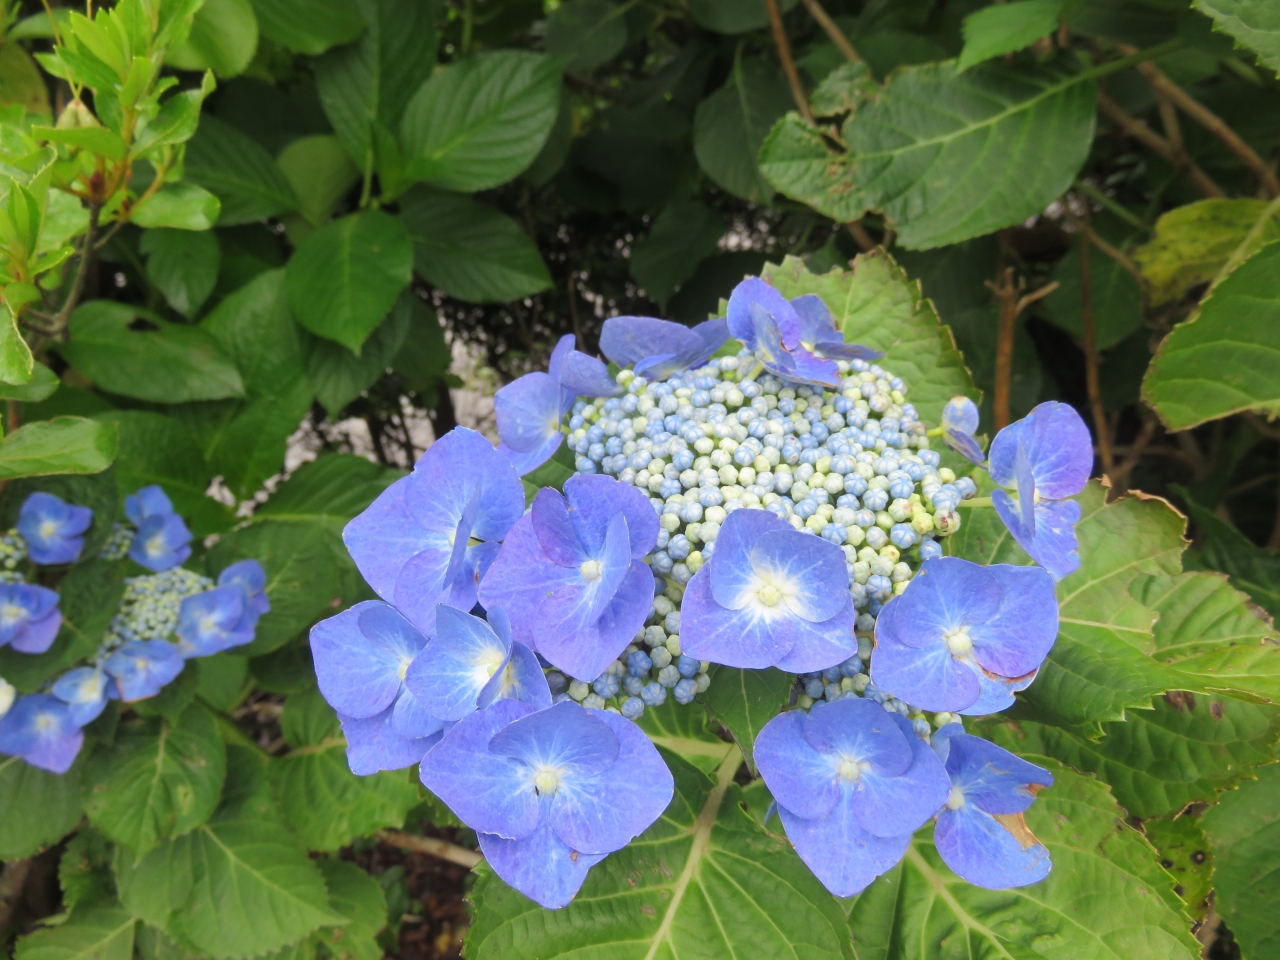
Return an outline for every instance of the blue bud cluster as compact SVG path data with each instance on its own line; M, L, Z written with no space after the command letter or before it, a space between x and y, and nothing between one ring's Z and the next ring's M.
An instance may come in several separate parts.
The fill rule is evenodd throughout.
M214 580L179 566L162 572L126 578L125 591L117 612L113 618L104 638L104 646L110 650L128 641L169 640L177 629L183 600L213 588Z
M106 541L100 550L98 555L100 559L115 561L123 560L127 556L134 542L136 531L129 525L117 522L113 525Z
M0 583L23 583L26 579L20 565L28 559L28 554L26 542L16 530L9 530L0 536Z

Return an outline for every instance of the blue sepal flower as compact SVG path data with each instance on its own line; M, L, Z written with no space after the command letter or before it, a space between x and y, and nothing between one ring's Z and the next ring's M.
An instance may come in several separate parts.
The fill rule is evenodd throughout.
M10 710L0 718L0 753L20 757L33 766L58 774L64 773L71 767L83 744L84 736L80 727L74 720L67 704L51 694L33 694L19 698Z
M219 587L235 587L241 591L246 615L252 616L254 626L259 617L269 612L271 608L270 601L265 592L266 582L265 570L257 559L246 559L231 564L220 573L217 582Z
M884 352L859 344L845 342L842 334L836 327L830 312L822 298L813 293L793 299L790 303L800 320L800 344L823 358L834 359L873 361L884 356Z
M67 564L77 561L84 546L83 535L92 522L92 509L85 507L68 504L52 494L37 492L30 495L23 503L16 529L27 543L29 555L33 562L43 565Z
M642 833L661 815L673 797L674 780L647 736L636 725L616 714L591 710L567 700L540 712L516 700L502 700L459 721L421 762L421 782L448 805L461 820L478 832L481 849L495 872L514 888L551 910L566 905L578 891L590 866Z
M997 564L985 567L959 558L945 557L926 561L902 595L888 602L877 618L870 672L878 689L927 710L973 712L976 703L983 712L995 712L1013 704L1013 690L1025 688L1052 647L1057 635L1058 607L1052 578L1038 567Z
M481 435L467 428L455 428L430 447L409 475L391 485L369 507L347 525L342 536L358 568L375 593L394 605L423 633L433 632L437 604L441 603L469 611L476 603L478 579L497 548L487 542L502 540L524 511L524 489L512 464Z
M319 622L310 631L310 643L319 687L326 700L338 713L359 719L371 718L390 708L404 693L404 679L413 660L426 645L426 638L391 605L378 601L363 601L336 616Z
M958 396L951 399L944 408L942 418L943 440L948 447L978 465L985 465L986 457L974 436L978 428L980 417L978 408L968 397Z
M183 658L204 657L251 642L254 637L254 623L245 617L244 595L238 586L223 586L187 597L181 603L177 630L178 648Z
M853 896L902 858L914 831L932 817L947 800L949 783L943 765L927 743L915 734L911 722L870 700L850 698L816 705L808 715L795 710L778 715L762 729L755 742L755 756L760 772L777 804L782 824L798 853L827 889L837 896Z
M960 724L947 724L934 734L933 747L943 760L951 783L949 797L938 816L934 834L935 845L944 862L967 882L989 889L1004 889L1036 883L1047 876L1052 866L1049 852L1028 829L1023 816L1039 789L1054 784L1052 774L981 738L966 734Z
M98 717L105 707L108 700L108 683L102 668L85 666L71 670L56 681L52 688L53 695L67 704L73 722L78 726L86 725Z
M403 769L418 763L440 740L448 724L426 714L407 691L399 697L393 706L372 717L356 718L337 713L347 744L348 767L354 775L364 776L387 770Z
M796 532L787 522L766 510L738 509L725 519L711 558L689 582L681 605L681 648L691 658L752 670L772 666L794 673L814 672L840 663L857 652L854 609L844 555L839 547L812 534Z
M181 517L173 513L148 515L141 523L129 549L129 557L141 566L156 572L161 572L184 563L190 556L192 535Z
M1058 581L1080 567L1075 527L1081 515L1080 505L1070 498L1084 489L1094 461L1090 432L1077 412L1067 404L1051 401L1038 405L1024 418L999 431L990 448L989 469L992 478L999 486L1016 490L1016 500L1003 490L994 491L992 497L995 509L1019 545Z
M679 323L648 317L612 317L604 322L600 337L600 350L612 361L620 366L632 365L636 375L651 380L665 380L676 372L701 367L729 338L727 319L721 318L708 320L691 328Z
M841 379L836 362L818 357L801 343L802 322L794 306L774 288L759 278L750 277L735 286L728 304L727 316L729 332L749 349L756 352L765 368L779 377L802 383L837 388Z
M60 629L62 618L58 608L59 596L55 591L40 586L25 584L2 584L0 588L0 646L8 645L18 652L33 654L43 653L50 648Z
M480 599L485 608L501 607L510 618L513 636L570 676L586 681L594 680L619 656L644 623L652 604L654 579L650 568L640 560L655 546L659 522L647 498L635 488L607 476L578 475L564 482L564 495L550 487L540 490L529 512L512 529L480 588Z
M104 664L105 671L113 677L120 698L126 702L135 702L155 695L182 672L185 662L177 646L169 641L159 639L147 641L130 641L123 644L110 654Z
M140 489L125 498L124 507L126 517L137 527L141 527L145 520L154 516L166 516L174 513L174 509L169 498L160 486L152 485Z

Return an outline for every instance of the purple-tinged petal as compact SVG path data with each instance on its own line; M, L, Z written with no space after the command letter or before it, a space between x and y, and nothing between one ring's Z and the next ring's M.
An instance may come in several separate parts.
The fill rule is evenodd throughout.
M594 597L590 602L589 615L592 621L598 621L612 601L623 581L627 576L632 563L629 534L625 514L617 513L610 520L602 550L596 559L596 580L594 584Z
M742 341L751 349L759 349L752 341L766 337L775 344L789 349L799 345L801 334L801 321L794 307L774 288L758 277L748 277L739 283L731 293L727 313L728 328L731 335Z
M1036 791L1030 787L1051 787L1055 778L1046 770L1020 758L995 744L981 738L949 729L959 724L949 724L942 730L948 730L947 740L949 748L945 763L951 782L964 796L967 802L990 814L1016 814L1025 811L1033 801Z
M785 604L792 614L813 624L829 620L849 604L849 578L843 552L834 543L794 530L779 530L761 536L752 547L750 557L751 565L757 576L779 587Z
M885 634L904 646L921 648L940 642L948 632L987 621L998 611L1004 593L999 580L983 566L956 557L942 557L926 561L902 595L891 600L884 610L895 608L887 622L882 619L877 623L877 636Z
M569 412L576 398L576 394L563 383L562 371L566 360L573 351L577 338L572 334L565 334L558 341L549 358L547 373L558 386L559 410L562 417Z
M714 554L706 565L710 579L709 591L717 604L729 610L741 610L753 599L759 587L751 559L751 552L756 542L765 535L776 532L794 532L783 519L765 510L740 509L729 514L724 521L716 541Z
M885 356L884 352L861 344L853 343L847 343L842 340L822 340L814 343L814 351L822 357L829 360L857 360L872 361L877 360Z
M791 351L792 363L785 375L790 380L807 384L837 388L841 381L838 367L835 361L822 358L815 355L802 347L797 347Z
M518 839L529 835L537 827L540 815L533 773L524 762L490 751L489 746L494 736L512 723L530 714L533 708L514 700L500 700L485 710L469 714L451 728L423 760L420 767L420 777L424 786L442 800L466 824L479 832L500 834L510 839Z
M985 455L975 439L970 435L951 430L946 430L943 435L944 443L953 450L977 465L983 465L986 461Z
M270 601L266 594L266 573L260 562L255 559L246 559L231 564L220 572L217 583L218 587L236 587L241 591L244 597L247 609L260 616L269 612L271 608Z
M68 504L52 494L37 492L29 495L23 503L16 528L27 544L28 554L33 562L43 565L50 565L70 563L79 559L84 541L82 534L87 530L92 520L92 509Z
M488 744L488 750L492 755L518 761L535 772L541 767L557 771L562 779L570 777L589 777L608 771L619 757L621 746L618 736L611 727L597 716L597 711L589 711L573 701L563 701L547 710L531 712L512 721L494 734Z
M795 631L791 618L784 616L766 617L760 613L761 607L755 603L736 610L731 610L718 604L711 592L711 569L714 561L699 571L688 583L681 605L681 643L683 652L697 659L745 669L760 669L775 664L796 645ZM765 512L743 510L729 516L752 512Z
M405 685L430 713L445 720L458 720L477 709L479 695L495 674L506 665L512 641L503 642L486 623L478 618L442 605L437 612L435 637L417 654L404 676Z
M973 436L979 425L979 412L977 406L968 397L958 396L948 402L944 409L942 416L943 439L947 446L979 465L985 463L986 458Z
M910 832L896 838L879 838L867 832L858 824L854 814L854 800L846 794L824 818L802 819L779 804L778 813L786 833L802 860L833 895L841 897L853 896L867 887L876 877L890 869L903 857L911 840Z
M1005 889L1033 884L1045 878L1052 868L1051 858L1046 848L1033 837L1024 825L1020 825L1021 840L1003 824L971 804L965 804L957 809L944 809L938 818L934 833L935 846L945 863L963 879L977 886L989 889Z
M1024 527L1016 502L1001 489L992 492L993 505L1014 538L1031 557L1058 581L1079 569L1078 543L1074 528L1081 515L1081 508L1075 500L1041 502L1035 505L1036 522L1034 533Z
M51 694L34 694L21 697L0 720L0 753L20 757L33 766L58 774L64 773L71 767L83 744L84 735L74 720L67 704Z
M138 529L128 552L129 557L141 566L156 572L162 572L182 563L191 556L190 543L192 536L181 517L173 513L153 515L145 519Z
M808 819L820 818L829 813L841 797L841 788L835 774L836 760L817 751L802 735L806 717L801 711L788 711L777 716L768 722L758 735L754 745L755 762L770 792L778 803L792 811L796 816Z
M806 718L802 728L803 737L815 750L839 760L843 758L866 764L883 777L899 777L911 767L913 759L909 742L884 708L874 701L854 697L815 705Z
M344 544L363 577L378 595L389 602L394 596L396 580L405 564L422 550L430 548L442 549L448 546L448 532L428 533L419 528L404 503L404 492L412 481L412 477L404 477L394 482L375 499L372 504L348 523L343 531Z
M152 516L172 514L174 510L170 499L159 485L149 485L126 497L124 503L125 516L136 527L140 527L144 520Z
M122 700L128 703L148 698L155 695L182 672L185 663L176 645L165 640L129 641L117 648L104 662L104 670L115 679L117 689Z
M61 626L61 614L58 609L59 595L54 591L44 587L22 583L0 585L0 646L8 643L18 652L36 654L48 651Z
M526 514L510 531L492 565L480 583L479 598L483 607L501 606L510 618L513 639L523 642L538 651L536 631L538 609L548 594L581 580L579 570L558 566L548 560L535 535L532 518Z
M546 677L535 653L523 643L513 640L509 658L502 668L498 671L481 692L477 699L478 706L483 709L498 699L515 699L528 704L538 710L548 709L552 704L552 697Z
M965 716L986 716L1002 712L1010 708L1015 702L1014 691L1026 686L1014 688L1016 681L989 673L972 660L958 661L971 670L979 683L979 694L977 699L967 707L957 712Z
M568 501L560 492L550 487L543 487L535 497L530 512L534 532L545 556L552 562L565 567L579 567L589 556L570 516Z
M426 641L394 608L378 601L364 601L336 616L317 623L311 630L310 641L319 687L326 700L340 713L359 719L373 717L390 707L399 693L405 673Z
M957 711L965 709L976 701L980 692L980 684L972 671L954 657L945 644L940 643L921 648L908 647L880 631L877 623L876 644L871 657L871 679L879 690L926 710L935 711Z
M843 662L857 652L857 638L855 632L856 612L851 599L846 592L844 598L844 607L828 620L820 623L811 623L798 617L791 621L791 632L794 642L792 648L774 664L778 669L793 673L807 673L820 671Z
M419 762L440 739L439 733L423 738L408 739L397 733L394 724L394 707L389 707L381 713L369 718L355 718L337 713L347 744L347 756L349 768L354 775L365 776L385 770L397 770L409 767Z
M446 720L432 715L420 701L407 689L401 692L392 708L391 729L399 736L410 740L433 737L441 734L446 726Z
M884 776L874 768L867 770L853 786L855 817L860 825L871 834L882 837L894 837L916 830L937 813L947 801L951 783L942 762L926 741L916 735L910 721L900 715L884 711L892 722L901 730L911 749L912 764L900 776Z
M392 601L402 614L423 633L428 635L434 632L437 608L441 603L470 609L476 601L470 590L475 581L464 560L477 508L473 502L464 511L452 536L452 544L446 549L425 550L410 559L398 574Z
M575 633L564 629L561 623L553 619L555 608L548 600L539 611L536 631L542 639L537 651L559 669L576 679L591 681L598 677L623 651L643 626L651 607L654 593L654 579L649 567L638 561L632 561L618 590L597 621L580 625Z
M646 358L636 363L634 369L634 375L657 381L666 379L679 370L684 369L680 354L670 353L663 353Z
M545 372L531 372L500 388L494 396L494 408L499 436L506 446L517 453L527 453L540 448L555 434L560 432L559 385Z
M560 385L577 396L602 397L615 396L623 392L624 388L609 375L607 366L600 360L574 349L564 360L560 370Z
M1036 489L1034 475L1023 445L1019 444L1014 463L1015 486L1017 494L1020 518L1023 527L1033 538L1035 533L1035 517Z
M809 294L789 300L800 322L800 341L810 345L822 340L840 339L840 334L836 327L831 314L824 301L817 294Z
M552 458L563 442L565 435L558 431L547 439L543 445L527 453L520 453L513 450L501 442L496 449L507 459L517 475L522 477L532 472Z
M604 322L599 340L601 352L612 361L620 366L636 364L664 355L677 356L687 351L696 351L702 344L701 339L689 328L677 323L649 317L624 316L609 318Z
M1033 473L1037 492L1043 499L1058 500L1073 496L1083 490L1093 466L1094 455L1089 431L1079 414L1069 405L1050 400L1036 407L1025 418L1010 425L998 433L990 448L990 473L994 481L1007 489L1017 482L1015 462L1019 445L1023 447Z
M598 556L612 517L620 513L626 517L632 559L640 560L652 551L659 532L659 521L647 497L633 486L604 475L575 475L564 482L564 493L570 507L570 514L586 551L591 556Z
M512 887L546 909L558 909L567 905L577 893L586 878L587 871L606 856L581 853L573 850L558 837L548 824L544 823L529 835L519 840L511 840L492 834L481 832L477 835L481 851L497 875Z
M968 632L973 644L973 658L985 669L1006 678L1020 677L1038 668L1053 647L1058 631L1058 605L1052 575L1037 567L999 564L986 567L986 571L998 580L1003 590L1002 601L995 615L985 622L969 627Z
M474 504L472 535L482 540L501 540L524 512L524 488L510 461L480 434L458 426L435 442L419 460L404 493L405 503L410 513L426 531L447 535L455 530L459 519L470 505Z
M230 586L211 589L185 598L181 602L177 632L179 650L185 658L209 656L226 649L250 642L253 638L253 618L244 618L245 596L241 588Z
M101 668L85 666L71 670L54 682L51 693L67 704L74 724L81 727L91 722L99 716L107 704L107 680Z

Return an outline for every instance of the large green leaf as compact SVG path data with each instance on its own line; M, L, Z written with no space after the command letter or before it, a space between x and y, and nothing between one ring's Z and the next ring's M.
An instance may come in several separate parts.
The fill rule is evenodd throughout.
M25 859L56 843L82 820L82 780L83 760L79 760L64 774L55 774L33 767L18 757L0 756L0 861Z
M898 242L909 249L927 249L982 235L1037 215L1069 186L1085 158L1093 138L1096 85L1093 79L1052 66L1015 70L990 63L959 74L953 61L905 67L892 74L882 94L852 113L840 131L847 152L832 151L820 131L791 113L771 131L760 153L761 172L776 189L840 221L858 220L868 210L882 211L898 229Z
M332 858L324 858L317 861L328 888L331 908L351 921L346 926L323 930L318 936L336 960L382 960L385 953L375 937L386 926L388 907L385 894L379 881L353 863Z
M689 7L695 21L704 28L726 34L741 34L768 26L769 18L766 0L690 0ZM781 0L778 7L784 12L795 6L797 0Z
M212 231L201 232L165 229L145 231L138 247L147 257L147 277L163 293L171 308L189 318L197 313L212 292L216 283L222 255L215 235Z
M1280 764L1273 763L1258 769L1258 780L1241 784L1237 790L1224 794L1217 806L1210 809L1203 816L1204 829L1213 847L1215 866L1215 908L1232 932L1245 960L1266 960L1280 951Z
M589 71L614 58L626 45L627 29L624 17L628 9L607 0L567 0L552 12L547 21L545 43L547 54L569 57L567 69Z
M1190 960L1201 955L1173 889L1173 880L1159 865L1156 853L1141 835L1129 826L1104 785L1050 760L1031 757L1054 773L1054 786L1040 793L1025 815L1028 826L1050 852L1054 866L1047 880L1012 890L986 890L961 881L942 862L932 845L931 827L920 830L902 863L875 882L853 902L850 923L859 960L934 960L938 958L986 958L1008 960L1135 960L1140 957L1167 960Z
M270 154L254 140L233 126L208 115L203 115L196 134L187 145L185 156L185 174L187 179L209 190L219 198L222 205L217 225L224 226L249 223L296 209L298 200L290 184Z
M719 214L700 201L684 201L667 207L655 219L648 234L633 244L630 269L632 276L644 289L647 295L664 309L671 297L683 283L692 278L701 262L716 252L720 240L726 231L724 220Z
M300 467L255 513L255 517L281 523L314 523L327 525L339 533L346 522L361 512L388 486L402 475L399 471L388 469L356 455L334 453L322 456Z
M290 312L285 287L285 270L278 269L264 272L223 299L201 322L201 326L234 362L242 377L247 395L253 397L275 395L287 390L290 382L303 374L304 368L299 332Z
M847 341L860 343L886 352L881 365L904 379L910 388L909 397L929 424L939 423L944 405L955 395L973 395L977 392L949 329L941 323L932 304L921 296L919 284L911 280L886 252L858 255L851 270L836 268L821 276L810 273L800 258L787 256L780 266L767 265L761 274L789 299L814 292L823 298Z
M1200 552L1194 555L1206 566L1229 575L1233 583L1244 591L1273 617L1280 616L1280 554L1260 548L1212 511L1185 496L1190 514L1199 531Z
M731 781L740 760L736 750L711 779L673 755L665 756L676 780L676 795L664 815L638 839L595 866L574 901L560 911L546 911L503 883L485 866L470 896L476 908L465 948L473 960L519 956L542 958L597 956L662 957L702 960L737 957L802 957L808 960L850 957L849 939L840 908L786 842L765 832L742 808L741 789Z
M8 384L0 383L0 399L36 403L45 400L59 389L60 382L56 374L42 363L33 363L31 378L24 384Z
M1273 243L1254 254L1214 289L1201 305L1196 316L1174 328L1159 347L1143 381L1143 397L1171 430L1181 430L1240 411L1280 412L1280 379L1275 362L1280 353L1280 243Z
M133 960L136 919L118 905L103 904L75 911L71 918L55 927L35 932L19 940L14 955L15 960Z
M1142 327L1143 290L1141 286L1131 273L1111 258L1102 255L1095 248L1090 251L1090 301L1094 324L1095 346L1100 350L1108 350ZM1072 334L1079 342L1083 342L1081 266L1080 246L1077 242L1053 270L1051 280L1059 283L1058 288L1044 298L1043 305L1045 315L1056 325Z
M738 753L736 746L720 739L716 727L705 710L691 710L674 702L674 698L668 697L664 705L656 708L647 707L637 722L655 744L679 756L707 774L711 774L722 764Z
M7 435L0 444L0 481L19 478L64 474L96 474L108 469L115 458L119 444L118 432L114 425L79 417L66 416L30 423Z
M365 29L365 23L354 0L252 0L262 35L297 53L315 56L334 46L355 40Z
M244 396L244 384L238 371L209 335L197 327L170 323L116 301L94 300L78 308L70 320L70 340L58 348L72 365L104 390L137 399L161 403L176 403Z
M304 335L304 353L307 378L316 397L336 420L341 410L384 375L403 344L410 325L410 316L416 296L407 290L402 294L387 316L366 341L358 357L340 344L319 337Z
M711 686L697 698L716 719L730 731L750 769L755 772L753 749L758 732L785 707L794 681L792 676L772 668L761 670L746 670L721 666L715 670Z
M210 69L221 78L229 78L244 72L257 49L258 39L258 24L252 4L247 0L204 0L195 15L186 41L169 52L165 62L181 69L194 70Z
M1274 70L1280 71L1280 10L1269 0L1194 0L1194 6L1214 19L1217 28L1231 35L1241 44L1257 53L1262 61Z
M342 199L360 179L361 173L336 135L319 134L299 138L288 144L279 154L277 162L298 198L298 212L313 227L321 227L328 221ZM299 236L305 238L310 232L304 230Z
M217 804L225 774L225 749L211 714L203 707L194 703L174 722L158 718L132 721L122 726L113 745L94 753L87 766L85 808L92 823L105 835L140 855L165 840L190 832L209 818Z
M703 172L717 185L731 193L746 200L768 201L773 191L757 164L756 157L771 127L792 104L790 92L773 64L767 60L738 58L726 84L699 104L695 116L693 134L694 153Z
M458 61L431 77L421 86L405 108L400 129L411 177L452 190L470 192L491 188L515 177L535 160L555 123L560 98L560 60L524 51L501 50Z
M217 473L222 476L229 490L242 500L257 491L265 481L283 470L289 439L297 430L311 408L312 390L305 377L299 375L279 384L276 394L255 397L221 430L215 443L208 452L210 464Z

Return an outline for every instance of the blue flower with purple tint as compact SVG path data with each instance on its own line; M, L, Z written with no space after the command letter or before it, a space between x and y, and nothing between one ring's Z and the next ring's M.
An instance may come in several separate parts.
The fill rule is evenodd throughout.
M513 636L570 676L589 682L597 678L622 652L644 624L654 597L654 577L642 558L652 550L659 532L658 519L647 498L636 488L607 476L576 475L565 482L563 495L551 487L540 490L529 513L514 526L480 588L480 601L486 608L500 606L510 618Z
M124 509L126 516L135 526L140 528L146 520L154 516L168 516L175 512L170 499L160 486L152 485L140 489L125 498Z
M566 905L580 888L590 867L646 830L664 811L673 797L673 779L652 743L640 729L620 715L584 708L569 700L539 712L519 701L502 700L459 721L421 762L420 776L424 785L447 804L460 819L477 832L481 850L493 870L511 886L550 910Z
M362 575L378 595L394 605L423 633L432 633L438 603L469 611L476 602L478 581L499 549L496 541L501 541L524 512L524 489L512 463L480 434L462 427L450 431L427 450L410 475L389 486L368 508L345 526L343 540Z
M1023 816L1039 789L1054 784L1052 774L981 738L966 734L960 724L947 724L934 734L933 746L943 761L951 782L950 793L935 825L934 844L945 863L965 881L989 889L1006 889L1035 883L1047 877L1052 865L1049 853L1028 829Z
M232 587L238 589L241 593L246 618L252 618L251 627L255 625L258 618L270 611L271 605L265 591L266 585L266 575L261 563L255 559L246 559L231 564L220 572L217 583L219 588Z
M104 669L114 680L120 698L127 703L149 698L155 695L182 672L185 662L177 646L169 641L156 639L147 641L128 641L113 651L104 663Z
M793 299L790 303L800 320L800 345L826 359L836 359L873 361L884 356L884 352L858 344L845 342L842 334L837 328L826 304L818 295L810 294Z
M926 561L903 594L887 603L877 618L870 672L876 688L923 709L981 715L1002 711L1013 703L1013 691L1027 686L1057 639L1058 609L1052 577L1038 567L997 564L985 567L959 558L945 557Z
M958 396L951 399L944 408L942 416L942 438L948 447L978 465L983 465L986 461L985 455L974 437L979 425L980 416L977 406L968 397Z
M439 738L445 721L432 715L405 687L404 680L411 664L428 641L391 605L378 601L364 601L312 627L310 641L319 688L328 703L337 711L348 740L348 761L353 773L363 775L386 769L398 769L416 764Z
M712 556L687 585L681 608L681 644L683 652L695 659L748 669L774 666L792 673L814 672L840 663L856 653L855 614L844 555L838 546L811 534L795 531L787 522L766 510L738 509L725 519Z
M141 566L156 572L161 572L184 563L190 556L192 535L181 517L174 513L164 514L154 514L145 518L139 527L130 547L128 556Z
M67 704L51 694L33 694L19 698L10 710L0 718L0 753L20 757L33 766L58 774L64 773L71 767L83 744L84 736L79 726L74 720Z
M246 617L244 593L237 586L226 586L212 589L184 598L181 604L176 632L179 639L178 648L183 658L204 657L253 641L256 617Z
M48 565L72 563L78 559L85 543L83 535L93 521L91 508L68 504L52 494L38 492L30 494L23 503L16 528L27 544L29 557L37 564Z
M62 617L58 608L59 596L55 591L40 586L25 584L2 584L0 588L0 646L8 645L18 652L33 654L43 653L50 648L60 629Z
M84 726L97 718L105 707L108 700L108 683L102 668L85 666L71 670L58 679L53 685L51 692L68 706L73 722L79 726Z
M723 318L708 320L691 328L679 323L648 317L623 316L605 320L600 337L600 350L612 361L620 366L633 365L634 373L649 380L665 380L674 373L702 366L725 342L729 336L727 320Z
M1080 505L1069 498L1081 492L1086 484L1094 462L1090 432L1077 412L1067 404L1051 401L1038 405L1024 418L999 431L991 445L989 460L990 475L999 486L1016 490L1016 500L1003 490L993 491L993 506L1015 539L1034 560L1060 580L1081 566L1074 527L1081 515Z
M910 721L869 700L854 697L817 705L806 715L799 710L779 714L760 731L753 752L764 782L776 801L783 826L796 851L824 885L836 896L854 896L903 857L914 831L935 814L948 798L948 781L943 765L928 744L915 734Z
M551 706L551 693L545 676L535 654L525 644L512 640L510 624L500 607L487 609L488 622L448 607L438 610L436 635L412 662L405 676L405 686L430 713L447 721L455 721L500 699L519 699L539 710Z

